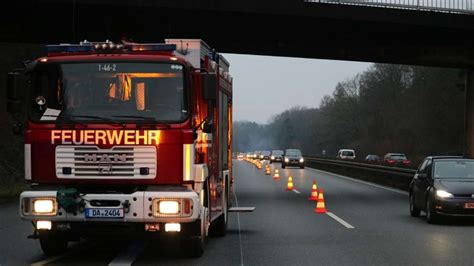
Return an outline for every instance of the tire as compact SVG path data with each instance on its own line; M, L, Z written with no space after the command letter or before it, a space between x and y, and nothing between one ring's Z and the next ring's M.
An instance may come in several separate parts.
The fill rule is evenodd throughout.
M304 169L306 167L304 165L300 165L300 169Z
M436 224L440 222L440 217L436 212L433 205L432 200L430 196L428 196L426 203L426 214L427 222L430 224Z
M409 207L410 215L413 217L419 217L420 215L421 210L415 206L414 196L412 192L410 190L409 199Z
M281 168L285 169L284 168L286 167L284 163L282 163Z
M199 236L190 236L186 237L181 238L181 249L184 254L188 257L195 258L201 257L204 253L205 243L205 237ZM198 222L201 223L200 219Z
M63 253L67 250L68 242L66 238L60 234L53 231L49 231L45 232L40 232L39 235L39 239L41 248L45 255L49 256L58 255Z
M194 223L196 223L193 232L190 233L190 235L182 237L180 243L182 252L187 256L193 258L197 258L202 256L204 252L205 248L205 244L207 240L206 226L206 221L203 221L202 218L210 219L208 211L209 209L209 198L210 200L208 180L204 184L205 191L204 192L204 202L205 202L204 206L207 210L201 218Z

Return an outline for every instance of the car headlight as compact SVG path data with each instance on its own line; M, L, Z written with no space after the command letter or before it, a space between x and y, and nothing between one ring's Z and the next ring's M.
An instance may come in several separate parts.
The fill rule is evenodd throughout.
M302 163L304 162L304 158L300 158L299 162Z
M453 194L450 193L443 190L436 190L436 196L440 198L449 198L453 197Z
M56 199L52 198L39 198L37 199L33 199L32 203L33 207L33 214L38 215L56 215L57 211L57 204Z
M276 158L273 156L271 156L271 159L274 160Z
M161 201L160 201L158 205L158 212L162 214L177 214L179 211L179 205L178 201L174 201L165 200Z
M285 159L285 162L289 162L289 158L285 157L284 161Z

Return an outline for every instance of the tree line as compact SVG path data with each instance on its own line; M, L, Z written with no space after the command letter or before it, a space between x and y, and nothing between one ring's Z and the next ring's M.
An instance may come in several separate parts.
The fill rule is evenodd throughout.
M340 148L350 148L356 150L357 157L361 160L368 154L376 154L382 156L389 152L405 153L412 161L414 166L428 155L462 154L464 139L464 104L465 98L464 71L459 69L436 68L385 64L373 64L365 71L337 84L332 94L324 97L317 108L294 107L274 116L267 125L246 121L234 122L233 146L235 151L247 152L245 151L297 148L301 149L304 154L320 156L326 150L326 156L334 158Z

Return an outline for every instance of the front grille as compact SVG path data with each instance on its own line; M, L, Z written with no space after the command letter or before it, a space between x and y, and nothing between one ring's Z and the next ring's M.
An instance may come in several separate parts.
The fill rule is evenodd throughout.
M109 149L101 149L95 146L68 146L64 145L56 147L56 174L58 178L106 179L127 179L131 178L142 179L153 179L156 175L156 146L116 146ZM140 169L148 169L148 172L144 171L140 172Z

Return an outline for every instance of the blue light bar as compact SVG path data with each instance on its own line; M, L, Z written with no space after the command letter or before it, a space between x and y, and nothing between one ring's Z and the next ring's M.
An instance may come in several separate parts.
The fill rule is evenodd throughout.
M151 43L145 44L141 44L136 43L132 44L126 45L126 49L129 51L175 51L176 49L176 45L174 44Z
M93 51L93 46L89 43L88 43L80 45L76 44L68 44L50 45L46 45L46 49L48 53L52 53L69 52L73 53L76 52L89 52Z

